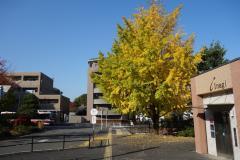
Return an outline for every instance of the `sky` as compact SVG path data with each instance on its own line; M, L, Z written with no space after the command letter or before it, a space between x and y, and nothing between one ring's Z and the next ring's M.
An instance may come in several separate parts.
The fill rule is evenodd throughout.
M54 79L54 87L59 88L64 94L72 100L83 93L87 93L88 61L90 58L94 58L98 56L99 51L105 53L111 50L112 43L117 33L116 24L122 24L122 17L131 18L133 13L137 13L137 9L141 7L149 8L150 0L0 0L0 57L7 61L9 71L14 72L42 72ZM240 47L239 43L240 31L240 1L234 0L160 0L168 12L172 11L176 7L181 4L183 5L178 23L178 26L184 30L186 35L195 34L194 52L196 52L205 45L209 45L213 41L220 41L223 46L227 49L226 58L231 60L240 56Z

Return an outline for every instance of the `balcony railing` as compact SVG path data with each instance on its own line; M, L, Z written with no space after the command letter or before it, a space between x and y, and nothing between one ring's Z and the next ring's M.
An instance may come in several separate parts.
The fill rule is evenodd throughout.
M103 99L94 99L93 105L94 104L109 104Z
M96 93L102 93L99 88L94 88L93 92Z

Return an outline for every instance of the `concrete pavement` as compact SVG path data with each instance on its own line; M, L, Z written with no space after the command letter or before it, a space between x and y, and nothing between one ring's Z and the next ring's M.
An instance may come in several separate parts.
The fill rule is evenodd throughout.
M211 156L197 154L195 151L194 142L193 138L176 137L166 136L162 136L150 134L139 134L131 135L127 130L123 128L124 129L113 129L113 131L110 129L107 135L101 135L110 140L110 146L96 147L89 149L86 147L59 151L57 150L53 151L49 151L26 153L3 156L0 157L1 160L28 160L32 159L37 160L86 160L122 160L177 160L181 159L186 160L216 160L216 157L209 157ZM98 143L96 139L95 143Z

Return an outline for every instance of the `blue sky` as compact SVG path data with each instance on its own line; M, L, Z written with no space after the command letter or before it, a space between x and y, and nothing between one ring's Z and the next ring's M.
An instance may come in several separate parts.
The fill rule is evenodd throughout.
M137 8L144 6L145 7L149 6L150 0L67 0L0 0L0 56L8 61L9 71L39 71L44 73L53 78L55 87L61 89L65 95L73 99L83 93L87 93L87 63L88 59L98 56L98 52L101 51L105 53L111 49L112 42L116 36L116 23L122 23L122 16L130 18L132 14L137 12ZM240 31L240 1L236 0L177 0L161 0L168 12L171 11L180 4L184 4L179 21L179 26L184 29L187 35L195 33L195 42L194 47L196 52L204 45L208 45L214 40L219 40L227 50L226 58L232 59L240 56L240 47L239 43Z

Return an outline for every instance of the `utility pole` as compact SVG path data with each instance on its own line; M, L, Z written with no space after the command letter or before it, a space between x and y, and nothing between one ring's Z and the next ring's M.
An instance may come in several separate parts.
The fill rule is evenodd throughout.
M2 85L1 84L0 91L0 100L4 94L4 90Z
M101 131L103 127L102 117L103 115L103 109L101 107Z

